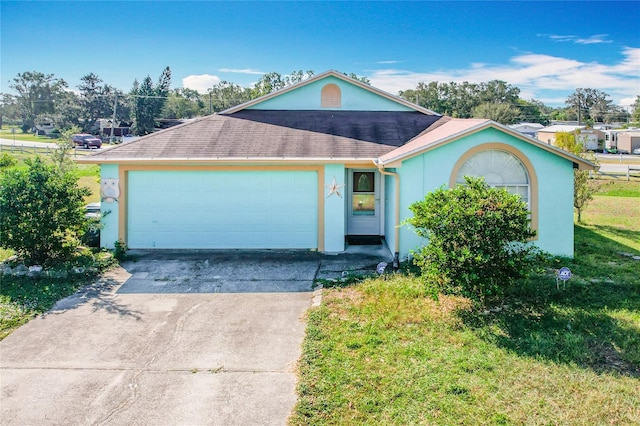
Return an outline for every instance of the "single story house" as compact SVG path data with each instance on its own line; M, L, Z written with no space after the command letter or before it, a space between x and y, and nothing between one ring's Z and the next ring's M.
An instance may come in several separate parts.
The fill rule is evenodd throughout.
M487 119L455 119L446 117L331 70L286 88L221 112L83 157L79 162L100 164L103 223L100 245L111 248L118 239L137 249L310 249L325 252L344 252L348 236L379 236L397 258L405 258L423 242L403 221L412 215L408 206L440 186L455 186L465 175L484 176L489 183L519 194L530 205L532 226L539 232L534 243L554 254L573 256L573 169L592 169L596 166L576 156L526 136Z
M581 140L587 150L594 150L601 149L600 141L605 141L605 135L603 131L592 129L587 129L586 126L570 125L559 125L555 124L538 130L536 134L537 139L552 145L555 145L556 133L575 133Z
M618 133L617 138L617 148L619 152L624 153L633 153L633 151L640 148L640 131L636 130L634 131L626 131Z
M535 137L537 132L545 127L545 126L539 123L532 123L524 122L522 123L514 124L507 126L511 129L523 134L531 137Z

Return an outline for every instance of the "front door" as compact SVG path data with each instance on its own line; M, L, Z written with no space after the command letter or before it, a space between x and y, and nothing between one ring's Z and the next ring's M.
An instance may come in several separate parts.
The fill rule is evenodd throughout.
M347 235L380 235L380 175L376 170L349 170L348 182L349 194L348 206Z

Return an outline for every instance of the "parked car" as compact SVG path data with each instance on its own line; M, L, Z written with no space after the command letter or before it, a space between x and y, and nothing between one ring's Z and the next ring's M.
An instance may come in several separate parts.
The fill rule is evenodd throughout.
M640 155L640 148L637 148L633 150L633 154L638 155Z
M102 142L99 138L93 135L87 134L76 134L72 136L72 140L76 146L81 146L87 149L92 147L101 148Z

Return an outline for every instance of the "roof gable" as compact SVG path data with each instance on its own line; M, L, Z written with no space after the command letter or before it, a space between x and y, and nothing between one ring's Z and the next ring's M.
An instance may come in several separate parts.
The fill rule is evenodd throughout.
M356 111L394 111L417 112L429 115L441 116L439 114L356 80L335 71L329 71L312 77L306 80L221 112L220 114L232 114L245 109L276 110L333 110ZM342 100L340 107L324 108L321 104L321 89L328 84L334 84L340 89Z
M378 161L380 165L389 167L438 147L486 129L493 128L534 146L570 161L579 168L583 170L593 170L598 169L596 165L582 158L554 146L546 144L536 139L527 137L507 127L490 120L482 119L452 119L437 126L433 126L406 144L380 157Z

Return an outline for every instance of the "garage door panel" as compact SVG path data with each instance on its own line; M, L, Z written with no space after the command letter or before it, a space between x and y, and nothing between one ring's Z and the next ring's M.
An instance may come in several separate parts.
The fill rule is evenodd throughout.
M318 182L317 171L266 171L244 172L184 171L131 171L128 177L128 245L135 248L317 248L318 204Z

